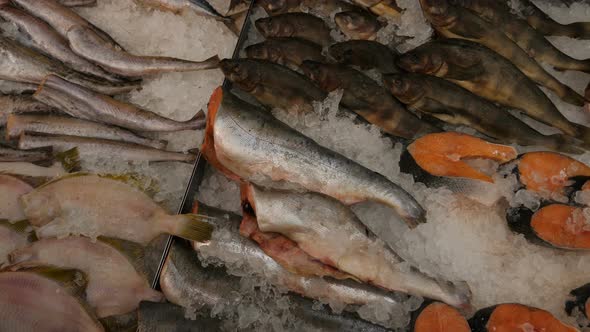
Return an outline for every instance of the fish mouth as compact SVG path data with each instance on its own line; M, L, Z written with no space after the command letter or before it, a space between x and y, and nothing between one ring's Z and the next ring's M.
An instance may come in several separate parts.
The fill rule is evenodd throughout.
M517 157L517 152L513 147L490 143L482 139L465 134L449 132L429 134L416 140L408 146L407 150L418 166L428 173L434 176L465 178L477 180L490 183L494 183L493 178L484 172L473 167L466 161L470 159L486 159L500 163L505 163L514 159Z

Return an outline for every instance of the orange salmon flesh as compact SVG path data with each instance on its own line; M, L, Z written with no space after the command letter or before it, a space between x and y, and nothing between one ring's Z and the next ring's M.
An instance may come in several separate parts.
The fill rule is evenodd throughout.
M551 244L557 247L576 249L590 249L590 223L588 223L581 208L558 204L553 204L542 208L533 215L531 222L531 226L538 237Z
M466 159L484 158L503 163L512 160L517 157L517 152L513 147L490 143L486 141L469 135L452 132L445 132L426 135L416 140L408 146L408 151L420 167L432 175L439 176L469 178L492 183L494 182L491 177L473 168L462 160Z
M564 187L569 185L568 181L570 177L583 176L590 176L590 167L570 157L556 153L550 152L534 152L523 155L518 165L520 180L526 187L529 190L537 192L541 194L564 194Z
M578 330L571 326L564 324L547 311L518 304L503 304L496 307L489 319L486 327L488 331L499 332L545 331L548 332L577 332Z
M426 307L419 315L415 323L413 332L470 332L471 330L466 319L454 308L441 302L434 302Z

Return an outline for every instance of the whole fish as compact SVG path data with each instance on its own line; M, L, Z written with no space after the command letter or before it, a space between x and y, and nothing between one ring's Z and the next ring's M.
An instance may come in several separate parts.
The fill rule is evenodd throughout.
M68 117L41 115L10 115L7 122L6 129L7 138L18 138L23 133L33 133L55 135L65 135L96 138L127 142L152 147L156 149L163 149L167 146L167 141L160 141L139 136L127 130L94 122Z
M318 83L324 91L329 92L339 89L344 89L341 105L356 113L369 122L379 127L388 134L408 139L412 139L427 133L440 131L441 130L423 121L407 110L384 88L367 76L352 68L336 64L325 64L317 62L305 61L301 68L305 74Z
M294 241L307 253L322 262L349 273L363 281L391 291L399 291L442 301L457 307L469 307L471 292L467 289L461 289L444 282L439 282L423 274L414 268L405 270L400 268L403 261L380 240L368 237L364 226L351 210L334 199L314 193L305 194L263 189L250 185L245 190L246 201L253 209L257 224L262 232L280 233Z
M72 174L52 181L21 197L20 201L29 222L37 227L36 233L39 238L43 238L69 234L74 230L79 234L114 237L146 245L160 234L167 233L198 241L205 241L210 237L211 227L201 217L189 214L183 215L171 215L144 193L120 181L94 175Z
M419 0L426 17L440 35L446 38L458 38L477 42L488 47L509 60L527 76L539 84L545 86L556 93L563 100L574 105L583 106L584 98L549 74L532 58L493 24L481 18L474 13L462 7L451 6L448 0Z
M79 170L80 162L77 148L54 154L52 147L41 148L30 150L17 150L0 145L0 174L12 175L24 179L29 183L37 183L42 184L55 177L64 175L72 171Z
M32 191L33 187L17 178L12 176L0 174L0 220L5 220L12 222L20 221L25 219L25 215L22 207L20 203L20 197Z
M27 180L39 179L39 185L44 183L51 179L67 174L68 170L63 167L60 163L55 163L51 166L45 167L26 162L0 162L0 172L9 175L13 175L26 178Z
M138 313L138 327L137 332L173 332L222 331L222 321L214 318L198 316L194 319L190 319L185 317L186 310L179 306L169 303L160 303L144 301L140 303Z
M403 69L408 71L436 76L447 79L480 96L506 106L519 109L529 116L539 121L559 129L568 135L576 137L586 142L590 142L590 138L587 128L572 123L564 117L540 88L509 61L488 48L471 41L456 39L435 40L424 44L405 54L400 56L398 63Z
M371 40L375 40L377 36L377 32L383 27L382 23L378 21L376 17L369 13L361 11L348 11L335 14L334 20L339 29L350 39Z
M54 161L53 150L51 147L47 148L42 148L34 150L30 150L26 151L14 149L8 146L0 145L0 162L29 162L44 165L50 164Z
M8 263L8 255L15 250L27 246L33 239L32 232L31 234L32 229L26 221L20 221L13 224L7 221L0 220L0 266L3 266Z
M9 95L14 94L29 94L35 92L37 88L38 84L26 83L0 79L0 93Z
M107 156L121 160L132 161L147 161L151 162L168 161L175 161L189 163L194 162L196 158L195 154L168 151L137 144L104 139L70 136L42 136L22 134L19 138L18 145L19 149L26 150L52 146L57 152L63 152L77 147L81 159L90 158L97 158Z
M139 87L138 82L128 82L122 83L106 82L103 80L98 80L74 71L66 67L57 61L49 58L21 45L14 41L0 36L0 79L11 81L15 81L23 83L40 84L47 75L52 74L56 74L94 90L107 94L117 94L131 91Z
M327 46L332 43L332 38L330 34L330 29L321 18L305 13L287 13L259 19L254 22L257 29L265 38L278 37L296 37L310 41L322 46Z
M562 24L557 22L539 8L530 0L519 0L524 7L524 9L521 13L532 27L546 35L563 36L567 36L573 38L586 39L590 39L590 22L576 22L568 24Z
M95 31L88 27L82 26L74 26L68 30L67 35L71 49L77 54L97 64L110 72L127 77L139 77L169 72L178 72L195 71L216 68L218 64L219 60L217 55L203 61L191 61L169 57L155 56L144 56L134 55L125 51L113 48L110 44L98 35Z
M543 34L534 29L525 21L519 18L518 15L511 13L511 8L505 3L501 1L491 0L452 0L456 4L468 9L474 12L499 28L512 40L524 50L526 51L529 56L535 59L539 62L543 62L551 65L560 70L575 70L579 71L590 72L590 59L582 60L575 59L562 52L546 39Z
M337 62L343 64L357 66L364 70L375 69L382 73L399 73L400 69L397 67L396 62L398 56L397 52L378 42L365 40L350 40L331 45L328 50L329 56Z
M370 11L376 15L384 17L388 19L399 19L403 9L398 6L395 0L354 0L353 2L358 5Z
M409 108L434 117L453 125L463 125L468 126L488 136L505 143L514 143L522 145L538 145L547 147L555 150L573 153L582 153L580 149L576 148L571 140L562 135L545 136L539 133L503 109L488 101L450 82L436 77L419 74L390 74L384 76L384 82L394 96L407 105Z
M175 13L180 13L186 10L190 10L199 14L206 16L212 17L216 19L221 21L230 19L223 16L210 4L204 0L134 0L138 3L142 5L154 8L162 9L167 11L171 11Z
M69 294L67 290L55 281L37 274L28 272L2 272L0 276L0 316L3 330L17 332L40 331L72 331L105 332L103 328L82 305L79 299ZM70 283L75 283L75 277L71 277Z
M70 7L90 6L94 6L97 4L97 0L59 0L60 3L65 6Z
M70 48L66 39L58 33L49 25L42 20L23 11L8 5L0 6L0 18L18 27L20 33L26 35L18 40L26 40L24 44L42 53L58 60L76 71L102 78L115 82L123 82L118 77L104 70L93 63L75 54Z
M323 101L327 95L307 77L286 67L265 60L245 59L225 59L220 62L220 66L227 79L235 84L238 88L251 94L262 104L272 108L280 108L295 112L313 112L313 101Z
M173 131L197 129L203 128L205 124L204 114L201 110L191 120L183 122L175 121L145 110L141 109L134 105L120 101L110 97L90 90L55 75L49 75L43 81L33 96L37 100L59 108L73 117L114 125L132 130L145 131Z
M305 60L323 61L322 48L316 44L300 38L270 38L265 41L260 43L248 46L245 50L248 58L266 60L295 69L297 69L302 63Z
M115 49L123 50L124 48L115 41L110 35L86 20L70 8L63 5L57 0L13 0L13 2L24 9L28 12L38 17L50 25L61 35L65 38L67 38L68 31L74 27L86 27L90 29L100 36L105 42Z
M240 235L240 222L244 219L240 216L198 203L193 212L210 217L215 218L215 228L213 232L211 241L204 243L193 242L193 247L204 258L215 258L225 265L235 265L254 275L263 277L276 286L286 288L293 292L309 298L329 303L341 303L355 305L378 305L392 309L400 304L393 294L350 280L338 280L313 276L304 276L289 272L269 256L251 240ZM175 303L185 306L184 302L174 302L166 286L167 274L164 269L160 284L167 297ZM179 261L172 253L166 265ZM188 252L182 255L195 261L194 253ZM180 276L189 276L193 274L181 271L173 274ZM179 248L176 255L181 255Z
M257 108L242 101L230 93L219 88L214 93L210 101L207 132L212 134L212 142L206 139L201 150L213 149L213 153L205 152L214 165L218 164L238 177L260 185L302 188L334 197L348 205L369 200L381 203L394 209L411 228L425 221L425 211L410 194L380 174L374 172L339 154L321 146L311 139L301 134L275 118L265 110Z
M86 288L85 297L88 303L100 318L127 313L136 309L142 300L161 301L164 297L159 291L152 290L145 275L134 266L143 264L141 255L144 249L140 245L121 240L94 240L84 237L76 237L75 236L57 239L41 239L24 248L15 250L9 255L11 265L7 268L14 271L26 268L42 266L52 266L64 269L76 269L84 272L88 277L88 284Z
M52 107L48 105L42 103L35 100L30 96L26 95L0 95L0 126L5 126L7 119L10 114L19 113L34 113L55 112L56 110Z
M303 12L303 10L307 9L313 13L317 13L323 17L329 17L335 13L343 11L346 11L358 9L359 8L347 2L340 0L262 0L258 3L266 12L270 16L292 12Z

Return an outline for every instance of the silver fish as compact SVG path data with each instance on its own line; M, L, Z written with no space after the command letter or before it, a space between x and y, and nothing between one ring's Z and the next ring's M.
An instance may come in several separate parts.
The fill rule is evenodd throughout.
M125 49L115 41L111 36L82 17L73 10L63 5L57 0L13 0L14 3L23 8L28 12L38 17L50 25L61 35L66 38L69 30L75 26L81 26L90 28L114 49Z
M14 41L0 36L0 80L14 81L33 84L40 84L47 75L54 73L94 90L102 92L106 94L117 94L132 91L140 86L136 83L117 83L100 81L72 70L66 67L57 61L49 58L21 45Z
M322 262L352 275L365 282L393 291L398 291L442 301L457 307L469 307L471 294L468 288L452 286L449 282L439 282L413 268L401 268L404 262L380 240L367 236L365 227L350 209L334 199L314 193L297 193L273 190L264 190L253 185L247 185L244 195L253 210L259 229L264 232L279 233L296 242L305 252Z
M14 24L18 27L20 32L27 36L21 39L27 40L26 45L38 51L54 58L62 62L66 65L77 71L106 79L115 82L122 82L121 79L74 53L70 48L67 40L58 33L49 25L40 19L11 6L0 6L0 17L10 23Z
M14 149L8 146L0 145L0 162L30 162L40 164L51 164L54 160L53 154L53 150L51 147L47 148L41 148L36 150L32 150L26 151Z
M266 278L274 285L287 288L291 291L306 297L331 303L341 303L353 305L362 305L366 304L379 305L392 308L400 304L395 295L378 289L349 280L342 281L329 278L323 278L312 276L304 276L289 272L267 255L252 241L240 235L239 227L242 217L234 214L210 207L199 203L195 213L210 217L215 218L215 228L212 235L211 241L203 243L193 242L193 248L199 252L201 256L214 258L226 265L237 265L250 273ZM162 272L161 286L168 299L174 302L174 297L166 290L167 278L166 270ZM176 303L180 305L185 305L180 297ZM192 274L183 273L178 276L188 276ZM210 299L205 296L203 300ZM176 274L169 276L174 278ZM174 258L168 259L174 261Z
M14 222L25 219L25 215L19 200L21 196L33 190L33 187L17 178L12 176L0 174L0 220L6 220L10 222Z
M301 134L275 118L268 112L242 101L230 93L219 88L214 94L211 100L207 132L212 133L213 144L204 144L202 149L207 157L213 155L217 163L238 177L262 186L275 187L279 185L300 188L334 197L349 205L364 201L374 201L395 209L411 228L425 221L425 212L418 202L407 192L380 174L374 172L339 154L321 146L311 139ZM212 154L206 149L214 149Z
M222 321L214 318L200 316L193 319L189 319L185 317L186 310L179 306L169 303L141 302L138 311L138 327L137 332L179 332L202 331L222 331Z
M94 6L97 4L97 0L59 0L60 3L65 6L70 7L90 6Z
M77 54L96 63L105 69L113 73L128 77L139 77L169 72L176 72L195 71L216 68L218 65L219 59L217 55L211 57L203 61L191 61L169 57L155 56L144 56L134 55L124 51L113 48L90 28L82 26L75 26L68 30L67 36L70 42L71 49Z
M212 17L218 20L232 20L223 16L208 2L204 0L135 0L140 4L146 6L160 9L176 13L180 13L186 10L190 10L195 12L201 15Z
M12 94L18 94L33 93L37 88L37 84L26 83L6 80L0 80L0 93L9 95Z
M33 113L56 112L55 108L35 100L31 96L27 95L0 95L0 126L5 126L7 119L10 114L19 113Z
M103 139L69 136L37 136L22 134L19 139L18 147L25 150L51 146L58 152L63 152L77 147L81 159L88 158L107 157L128 161L175 161L191 163L196 159L195 155L156 149L150 147L129 143Z
M65 269L76 269L85 273L89 277L85 297L88 303L94 310L99 318L128 313L138 307L140 301L144 300L159 301L163 300L163 295L150 287L147 278L134 265L142 262L133 262L141 259L142 248L138 245L119 240L96 241L85 237L72 237L57 239L42 239L34 242L27 247L15 250L9 256L11 265L7 269L14 271L26 268L42 266L53 266Z
M96 138L127 142L152 147L158 149L163 149L167 146L167 141L160 141L139 136L127 130L94 122L68 117L45 115L13 115L8 116L6 128L6 133L9 138L17 138L23 133L34 133L54 135L65 135Z
M104 332L104 328L92 317L77 298L69 294L67 290L54 281L34 273L22 272L2 272L0 276L0 318L3 330L12 332L45 331L71 331ZM34 305L27 304L32 302Z
M75 84L55 75L48 75L34 95L35 99L60 109L72 116L77 118L114 125L132 130L145 131L173 131L199 129L205 126L204 112L200 111L189 121L181 122L172 120L139 108L134 105L120 101L115 99L87 89L82 86Z

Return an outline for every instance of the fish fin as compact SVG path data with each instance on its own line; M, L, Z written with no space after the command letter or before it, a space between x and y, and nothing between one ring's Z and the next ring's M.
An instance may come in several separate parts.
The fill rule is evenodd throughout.
M71 148L72 149L56 154L55 158L60 162L67 173L76 172L80 170L80 161L78 147Z
M126 256L138 272L140 272L144 275L146 275L146 268L144 263L145 253L145 247L137 243L121 239L100 236L98 240L109 245Z
M77 177L90 175L90 173L86 172L73 172L75 173L70 173L53 179L47 182L36 188L36 189L40 189L45 187L62 180L70 178L74 178Z
M584 106L585 104L586 99L584 97L573 90L571 88L567 87L565 93L561 98L564 101L570 104L577 106Z
M122 182L128 185L136 188L143 192L148 196L153 197L159 190L159 186L158 181L150 177L142 175L138 173L134 173L112 174L106 173L104 174L96 174L100 177Z
M33 273L55 281L67 290L71 294L78 297L83 297L88 283L88 277L84 272L74 269L67 269L51 266L41 266L28 268L20 271Z
M176 223L174 235L190 240L200 242L205 242L210 240L213 230L213 226L205 221L210 220L213 218L199 215L191 214L184 214L182 215L171 216L175 219L174 222Z

